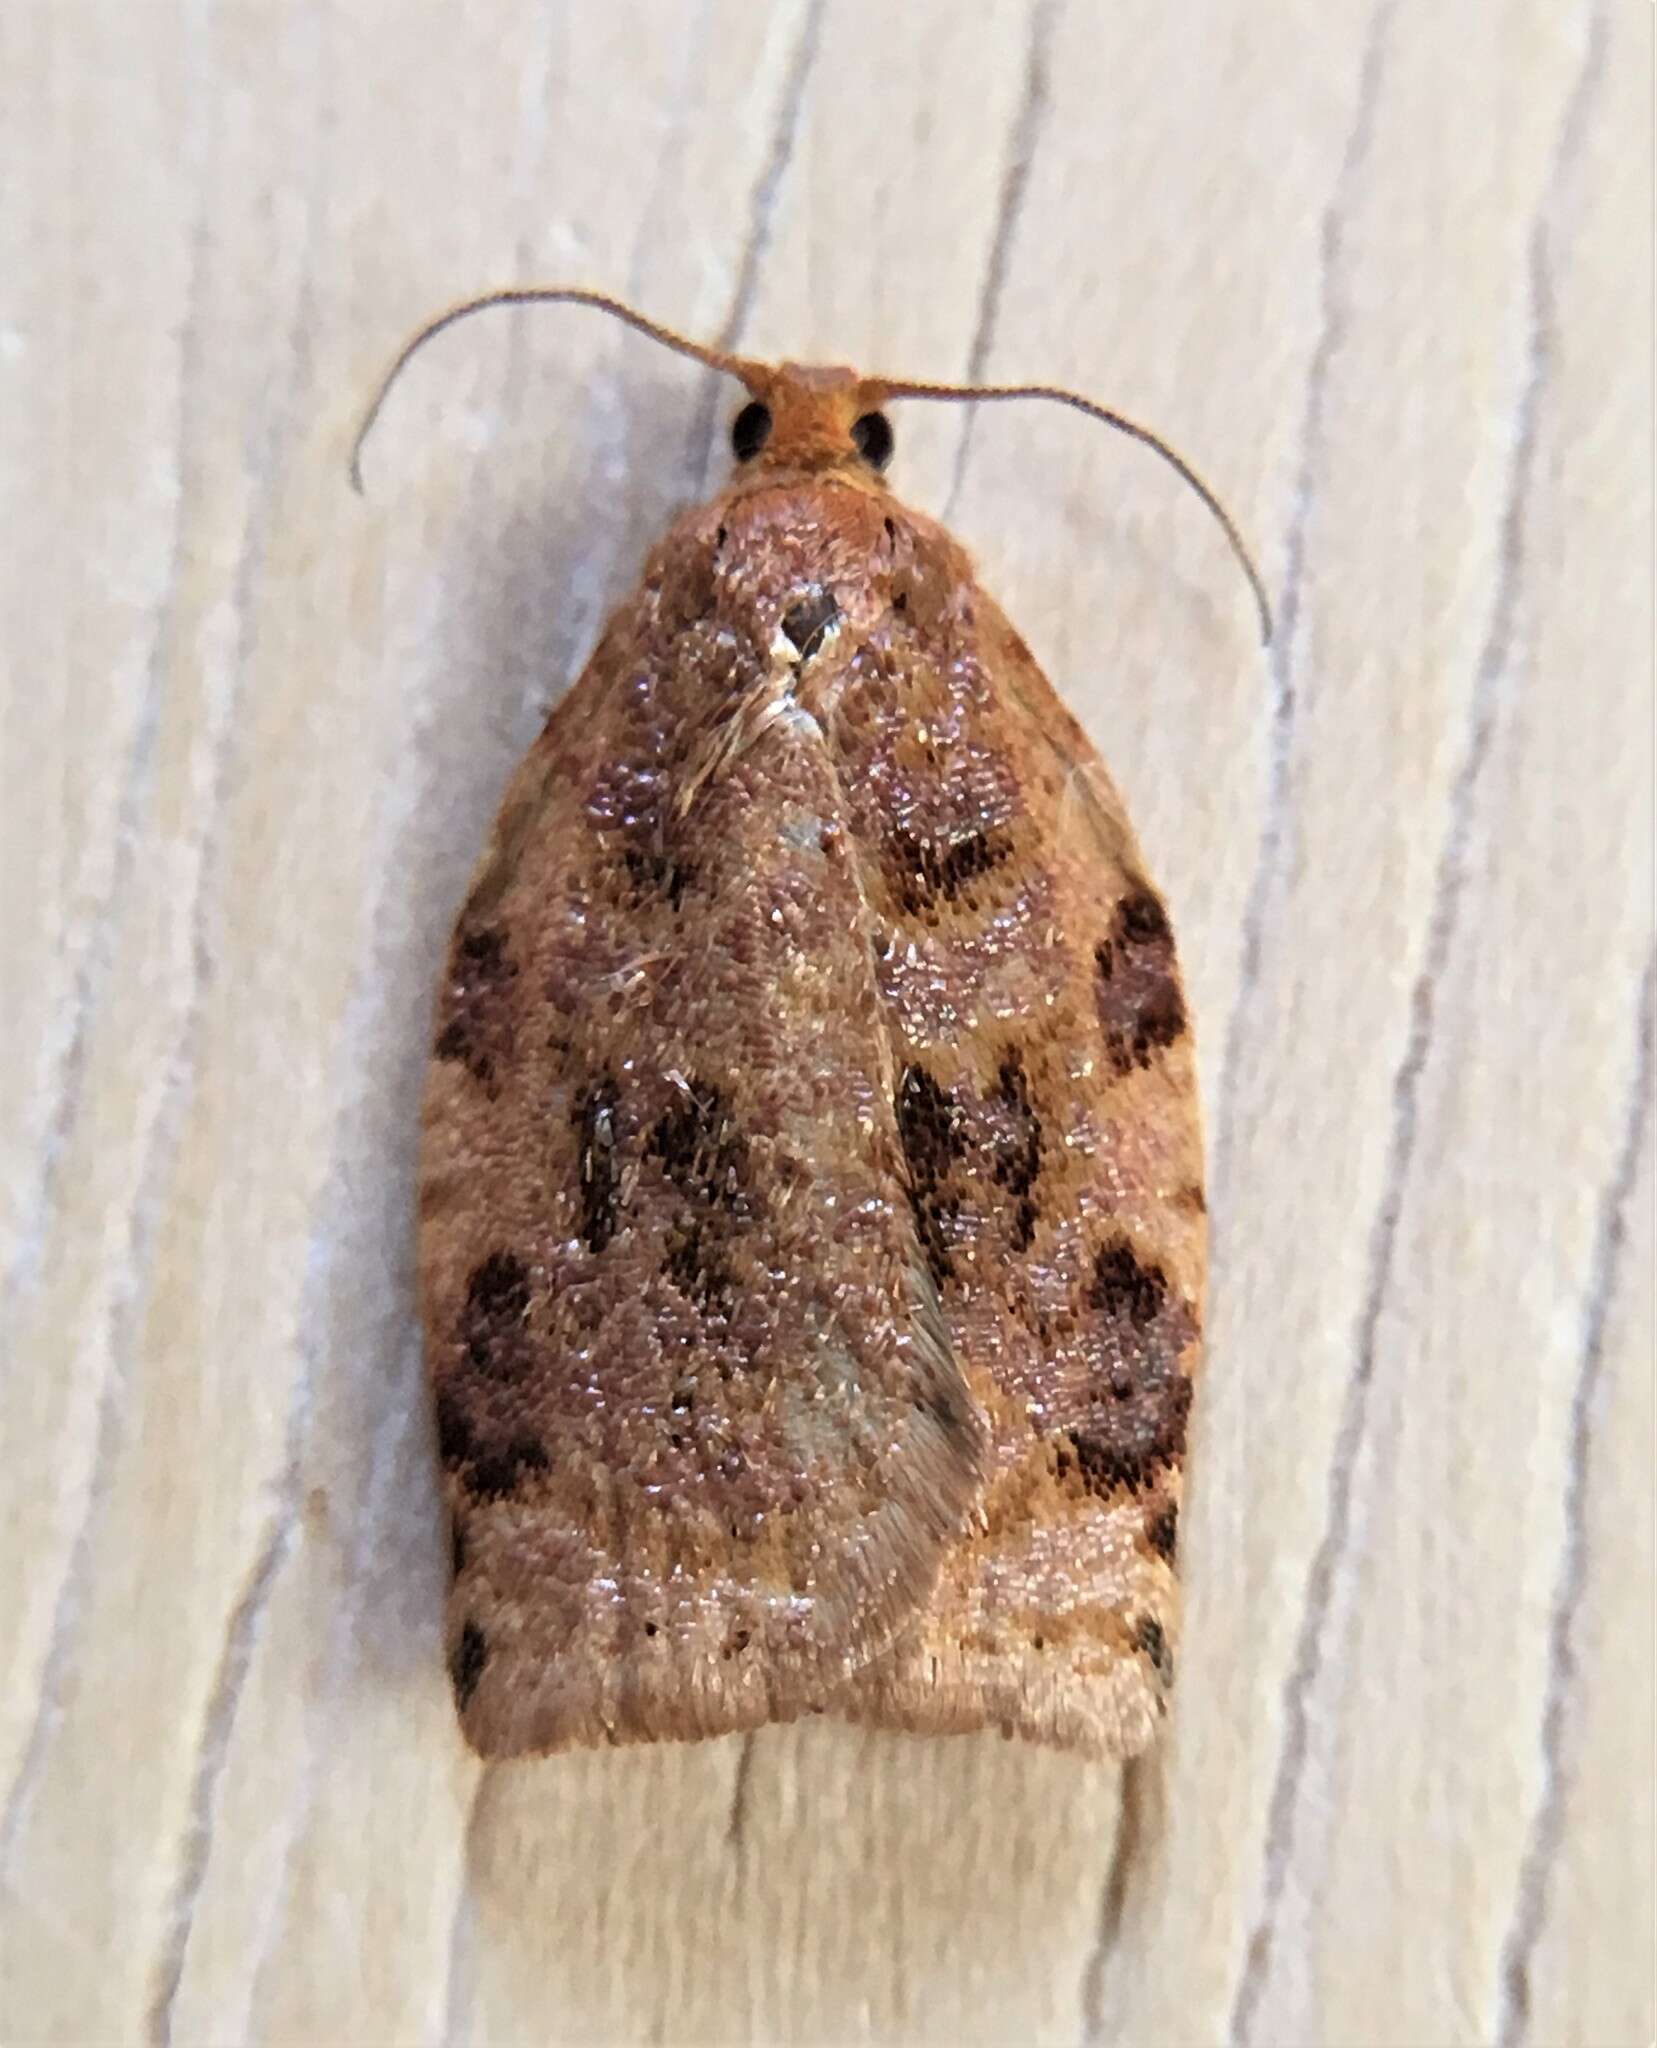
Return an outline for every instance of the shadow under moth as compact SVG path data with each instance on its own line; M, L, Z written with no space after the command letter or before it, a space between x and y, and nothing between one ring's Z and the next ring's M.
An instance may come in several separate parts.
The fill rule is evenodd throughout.
M886 489L892 398L1059 397L1148 442L1204 497L1266 602L1231 520L1179 456L1121 416L1048 387L945 387L746 360L694 345L595 293L525 289L468 302L425 328L392 367L361 433L415 346L481 306L548 298L596 305L743 384L731 481L672 525L512 780L452 937L425 1096L418 1211L422 1310L452 1548L447 1657L464 1734L484 1757L725 1733L822 1710L888 1728L941 1733L987 1728L1099 1757L1138 1753L1165 1713L1177 1641L1176 1535L1205 1276L1205 1210L1192 1043L1168 917L1101 761L949 534Z

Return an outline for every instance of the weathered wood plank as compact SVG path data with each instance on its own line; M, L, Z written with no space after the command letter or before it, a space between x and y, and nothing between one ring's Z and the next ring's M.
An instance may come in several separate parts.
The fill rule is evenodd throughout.
M29 177L0 195L0 675L3 1093L0 1198L0 2030L8 2041L842 2041L1635 2042L1652 2034L1651 493L1650 12L1553 6L997 0L972 14L859 0L390 7L366 0L132 8L81 0L0 19L0 122ZM923 1744L814 1725L737 1742L479 1770L457 1744L438 1655L440 1545L412 1301L412 1143L431 988L454 907L504 778L668 515L717 466L726 395L637 339L573 310L462 327L412 369L370 444L366 504L341 479L356 409L405 329L461 291L526 277L596 282L701 335L905 372L1069 380L1169 433L1220 487L1262 554L1282 627L1269 655L1251 647L1247 597L1202 511L1140 450L1052 409L909 407L899 418L898 488L949 518L1116 770L1178 913L1200 1032L1216 1232L1213 1349L1181 1542L1192 1606L1172 1740L1128 1777L987 1741Z

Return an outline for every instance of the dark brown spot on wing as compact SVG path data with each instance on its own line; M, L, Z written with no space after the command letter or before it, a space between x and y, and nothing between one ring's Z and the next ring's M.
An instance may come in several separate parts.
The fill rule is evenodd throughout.
M1162 902L1149 890L1137 890L1121 900L1109 935L1095 946L1095 991L1097 1011L1107 1053L1118 1074L1149 1065L1155 1052L1179 1039L1186 1029L1187 1017L1176 969L1172 936Z
M1183 1455L1191 1392L1190 1381L1182 1375L1120 1416L1100 1416L1091 1428L1069 1431L1070 1440L1088 1489L1102 1495L1120 1489L1137 1491Z
M525 1474L545 1471L550 1463L544 1445L533 1435L508 1421L503 1434L491 1412L492 1404L487 1383L483 1386L481 1399L470 1405L463 1397L465 1373L460 1383L441 1386L436 1397L439 1454L444 1468L458 1474L462 1484L475 1500L486 1501L508 1498L517 1491ZM458 1517L453 1528L457 1557L462 1553Z
M905 915L924 916L941 903L949 904L970 896L972 883L1007 861L1012 850L1011 834L999 828L992 830L973 830L944 845L906 830L893 833L888 843L887 860L895 902Z
M525 1475L545 1472L549 1462L546 1450L539 1440L529 1434L519 1434L474 1456L467 1471L466 1482L474 1498L484 1501L507 1499L517 1492Z
M523 1261L508 1252L492 1252L470 1275L460 1334L469 1366L480 1373L495 1377L508 1376L522 1365L524 1324L529 1308L529 1275Z
M697 870L694 865L659 850L644 851L637 847L628 847L623 854L623 862L632 884L635 899L642 902L652 897L664 897L675 912L680 908L686 892L696 880Z
M1143 1265L1126 1240L1118 1240L1102 1248L1097 1255L1088 1297L1091 1306L1114 1318L1123 1318L1143 1328L1153 1322L1167 1297L1167 1283L1160 1267Z
M932 1074L917 1064L907 1067L898 1086L895 1105L899 1134L908 1167L910 1199L920 1242L934 1281L940 1288L953 1271L948 1247L948 1229L959 1209L958 1202L942 1193L943 1184L964 1149L961 1111L954 1095L941 1088Z
M1091 1369L1090 1411L1084 1423L1066 1432L1086 1486L1100 1495L1121 1488L1140 1491L1183 1457L1192 1386L1181 1366L1182 1355L1198 1333L1195 1318L1172 1290L1161 1267L1143 1262L1126 1239L1116 1238L1099 1249L1084 1297L1088 1313L1081 1330Z
M1162 1625L1153 1616L1143 1615L1135 1623L1134 1636L1136 1648L1149 1659L1164 1685L1172 1682L1172 1657Z
M464 1625L448 1664L458 1707L465 1709L480 1680L488 1658L488 1645L482 1630L475 1622L469 1620Z
M676 1211L667 1225L662 1271L706 1315L729 1318L736 1298L734 1244L762 1206L752 1180L749 1147L722 1089L695 1078L681 1087L676 1099L650 1130L646 1154L660 1164Z
M1041 1170L1043 1151L1042 1125L1033 1101L1022 1055L1014 1048L1003 1057L997 1077L997 1087L990 1108L993 1132L993 1179L1006 1190L1014 1205L1011 1232L1014 1250L1025 1251L1033 1241L1038 1215L1033 1193Z
M914 1179L934 1185L946 1175L963 1151L960 1110L953 1094L943 1089L927 1069L912 1063L901 1077L896 1104L900 1138Z
M620 1179L615 1119L620 1092L608 1077L578 1093L571 1116L578 1133L579 1191L582 1239L593 1253L602 1252L614 1236L618 1224Z
M647 1148L682 1196L742 1213L751 1206L747 1141L735 1126L728 1101L719 1087L692 1079L652 1129Z
M443 1388L436 1397L436 1412L439 1454L444 1467L453 1468L464 1464L474 1449L474 1436L464 1408L452 1388Z
M1165 910L1159 898L1149 890L1139 890L1125 897L1118 907L1117 922L1121 937L1130 945L1147 945L1171 941L1171 933Z
M713 1234L704 1223L695 1220L670 1229L663 1269L674 1284L704 1312L728 1317L733 1306L735 1282L731 1266L721 1255L713 1240Z
M492 1088L513 1050L513 1026L508 988L518 973L501 930L488 928L456 935L434 1053L440 1060L461 1062L484 1085Z
M1147 1538L1153 1550L1169 1564L1173 1564L1176 1559L1178 1512L1174 1505L1168 1504L1152 1515L1147 1527Z

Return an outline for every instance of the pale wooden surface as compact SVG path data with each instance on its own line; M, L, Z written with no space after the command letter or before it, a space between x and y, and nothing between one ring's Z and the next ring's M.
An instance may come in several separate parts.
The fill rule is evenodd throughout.
M0 2035L6 2042L618 2042L1637 2043L1653 2036L1650 10L1638 0L1152 5L715 0L15 2L0 14L0 446L4 965ZM1184 1535L1191 1613L1173 1738L1132 1780L988 1740L929 1745L816 1726L740 1742L477 1771L456 1740L437 1644L442 1552L411 1302L410 1202L417 1089L440 948L500 784L675 502L700 486L710 396L697 372L584 313L506 316L445 338L408 377L369 451L366 506L340 476L353 415L404 330L454 294L514 277L591 281L711 339L922 374L1062 378L1156 422L1209 470L1262 552L1282 630L1263 660L1241 586L1200 509L1135 448L1058 411L902 412L898 488L951 520L1114 766L1177 911L1202 1039L1216 1233L1213 1347Z

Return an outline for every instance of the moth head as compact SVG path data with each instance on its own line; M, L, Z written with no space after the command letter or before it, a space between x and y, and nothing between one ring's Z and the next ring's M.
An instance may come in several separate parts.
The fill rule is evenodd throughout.
M868 483L879 477L891 459L895 439L884 407L886 385L848 369L784 363L780 365L744 364L741 376L749 394L731 423L731 448L739 470L833 473Z
M890 378L865 378L846 368L763 363L690 340L609 296L580 287L509 287L462 302L424 324L395 357L368 405L352 444L347 472L355 489L362 490L361 457L366 439L402 369L424 344L456 323L493 308L553 303L582 305L602 311L667 348L742 382L748 394L731 427L739 478L833 473L840 480L878 492L880 475L892 453L893 435L883 407L892 398L968 402L1037 399L1070 406L1152 449L1197 494L1221 528L1254 593L1264 641L1272 637L1271 609L1264 582L1235 523L1213 490L1171 445L1151 430L1076 392L1048 384L958 385Z

